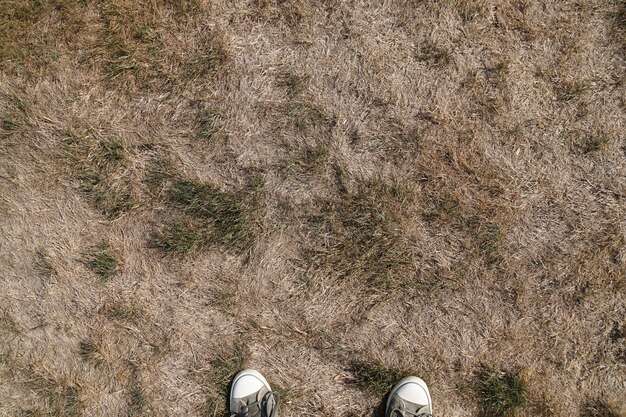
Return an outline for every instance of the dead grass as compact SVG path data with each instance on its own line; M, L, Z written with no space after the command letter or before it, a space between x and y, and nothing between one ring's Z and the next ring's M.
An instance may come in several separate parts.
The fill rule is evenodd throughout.
M527 1L465 0L385 2L375 6L362 2L253 1L249 2L154 1L4 0L0 10L0 414L44 416L100 415L167 416L223 416L229 379L244 365L261 370L283 395L280 416L379 416L381 398L399 377L415 372L429 382L438 415L481 415L624 416L626 281L624 54L626 47L624 1Z

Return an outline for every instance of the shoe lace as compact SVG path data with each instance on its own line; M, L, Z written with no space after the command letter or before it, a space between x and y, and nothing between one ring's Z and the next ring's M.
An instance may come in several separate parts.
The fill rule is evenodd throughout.
M275 417L277 407L273 407L270 413L270 415L266 416L264 411L265 409L264 405L271 399L274 399L276 404L278 401L278 394L272 391L269 391L259 400L247 403L241 407L237 413L231 415L230 417Z
M401 417L406 415L416 417L433 417L433 415L429 413L416 413L406 410L394 409L393 411L397 413L391 415ZM401 414L404 413L406 414Z

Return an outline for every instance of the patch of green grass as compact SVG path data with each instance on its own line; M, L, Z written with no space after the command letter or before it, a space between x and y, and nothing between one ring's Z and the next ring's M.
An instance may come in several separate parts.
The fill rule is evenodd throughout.
M95 62L102 62L99 68L102 74L104 81L118 88L126 94L130 94L137 89L152 91L159 91L170 88L173 82L170 71L178 62L176 56L164 47L161 32L157 29L155 4L143 5L131 3L100 3L99 10L103 29L99 34L96 46L87 52L81 61L88 64Z
M20 332L18 327L15 321L11 315L5 311L0 311L0 332L6 332L17 336Z
M217 223L217 227L227 229L231 226L239 224L242 216L242 209L240 206L241 200L235 195L228 193L222 191L212 184L204 183L188 179L183 179L174 183L167 193L167 202L171 205L197 218L210 220Z
M216 245L221 245L227 248L241 249L248 246L253 240L255 233L251 218L257 208L254 200L249 198L243 193L233 193L222 191L212 184L204 183L188 179L177 179L166 192L166 204L178 214L179 219L166 225L154 234L151 240L151 246L170 252L186 253L191 251Z
M455 195L448 191L443 191L432 196L432 204L423 214L424 219L428 222L433 222L437 221L446 222L455 218L460 205L458 198Z
M0 46L0 68L8 73L31 76L37 75L37 71L58 60L66 45L77 39L86 26L84 20L87 3L82 0L57 0L51 1L29 0L12 1L10 6L0 8L0 39L4 39ZM40 24L43 20L47 24Z
M225 290L216 290L213 294L213 300L212 305L219 308L228 308L232 306L233 300L235 296L233 292Z
M128 151L120 141L113 139L107 139L95 142L88 134L68 128L61 143L62 155L71 170L69 174L77 181L79 190L83 192L92 205L110 219L115 218L129 211L136 205L135 188L127 171L128 159Z
M206 36L200 43L200 48L192 54L192 58L185 64L188 74L191 78L200 77L204 77L219 70L223 70L225 65L229 61L230 56L227 44L222 33L215 31L208 31Z
M56 47L70 31L76 30L82 17L81 13L76 11L80 10L82 5L77 1L67 0L45 1L17 0L3 5L0 9L0 60L0 70L10 74L31 75L36 70L43 67L58 58L58 52ZM49 25L37 26L40 19L50 16L54 15L56 21Z
M274 382L270 382L270 386L271 386L276 398L277 398L279 405L282 404L287 403L291 401L292 393L290 389L282 387Z
M168 160L161 158L157 158L149 162L144 181L149 188L149 192L153 194L158 194L161 190L167 181L172 180L175 176L175 171L173 165Z
M101 283L103 283L118 275L120 271L120 264L116 255L108 245L102 244L91 248L83 254L81 260L83 264L99 277Z
M104 305L100 310L101 313L110 318L122 321L133 322L137 320L143 313L138 307L133 304L126 302L116 302Z
M97 166L104 169L119 164L125 159L126 151L123 145L118 140L108 140L99 141L95 154L92 158Z
M389 368L376 363L371 363L356 361L349 365L349 371L353 374L354 382L358 388L376 395L382 397L388 392L393 385L399 381L402 377L407 376L407 373L399 369Z
M212 242L211 235L211 230L206 228L204 224L197 222L179 220L167 224L157 231L152 235L149 243L150 247L162 250L169 253L176 253L183 254L207 246Z
M580 414L581 416L590 417L619 417L620 415L615 411L607 404L601 400L596 400L594 401L587 402L581 407Z
M295 128L296 131L302 134L309 134L316 130L328 130L334 123L333 118L329 115L318 105L311 100L301 99L294 99L282 104L279 108L280 113L279 118L281 121L280 126L286 125Z
M128 410L131 416L136 415L140 415L143 411L146 404L145 398L142 390L140 386L135 384L136 383L131 383L128 388Z
M472 1L461 1L457 11L463 23L467 23L472 21L476 19L483 18L488 13L489 9L483 4Z
M242 349L237 349L229 355L216 358L210 361L211 369L210 373L208 375L208 382L218 387L222 391L226 391L230 382L237 372L245 368L246 356Z
M399 216L408 197L403 187L391 185L380 182L371 182L362 186L358 192L345 195L338 199L324 202L319 215L311 218L309 224L315 240L307 254L314 266L327 268L342 277L363 280L369 290L378 291L389 291L399 287L410 286L414 277L413 256L402 234L402 228L399 223Z
M191 16L195 15L201 11L202 4L200 0L187 0L189 1L179 2L179 1L168 3L169 7L173 8L173 9L177 16L182 17Z
M278 75L277 80L277 86L285 89L289 97L294 97L299 95L305 90L310 77L306 75L298 75L291 72L283 72Z
M559 84L555 87L556 93L556 99L559 101L568 101L582 96L585 92L589 90L589 86L581 82L564 82Z
M196 116L196 130L198 138L205 140L215 140L224 137L224 134L221 127L223 120L220 114L212 108L204 108L199 111Z
M504 417L527 404L527 394L524 382L517 373L497 370L483 369L477 376L477 385L476 390L482 415L493 417Z
M35 254L35 267L41 276L46 277L51 277L56 275L56 271L50 260L49 256L42 250L38 250Z
M99 172L89 172L77 177L80 183L80 190L88 195L94 207L104 214L108 218L113 219L131 210L136 203L131 190L131 185L125 180L121 180L113 179Z
M231 415L226 401L222 396L215 395L217 396L209 396L203 405L201 411L201 415L205 417L230 417Z
M442 67L447 65L451 62L452 56L451 52L448 49L433 43L427 42L418 45L414 53L415 59L421 62L425 62L433 66Z
M404 160L412 160L420 153L422 142L422 134L420 129L407 126L400 122L392 118L387 119L383 118L377 122L378 128L376 134L372 135L363 134L357 130L354 130L351 135L351 143L358 151L366 153L381 153L386 160L396 162Z
M503 259L501 248L504 243L502 233L499 225L494 222L475 216L471 216L464 219L464 227L471 237L474 243L474 248L483 258L487 266L496 267L502 263Z
M20 131L21 130L20 123L9 115L5 114L0 117L0 136L10 136Z
M575 150L580 154L586 155L600 151L604 147L608 140L605 136L601 135L593 134L584 135L574 144Z
M290 156L286 163L288 169L302 175L307 175L320 174L328 157L328 147L321 145L317 145L315 146L305 146L296 150L292 156Z

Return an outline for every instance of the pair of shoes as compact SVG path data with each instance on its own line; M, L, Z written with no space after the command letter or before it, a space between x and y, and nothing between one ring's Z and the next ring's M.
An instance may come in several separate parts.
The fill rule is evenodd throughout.
M231 417L276 417L277 413L278 396L272 391L268 381L256 370L243 370L236 375L232 383L230 393L230 409ZM414 376L404 378L397 383L390 392L386 407L385 417L432 417L432 402L428 388L424 381Z

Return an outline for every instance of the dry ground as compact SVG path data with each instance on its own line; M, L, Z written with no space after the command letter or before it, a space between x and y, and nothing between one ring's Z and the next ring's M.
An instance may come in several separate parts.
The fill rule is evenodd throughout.
M384 2L276 0L227 1L0 0L0 416L222 416L228 379L243 365L261 370L282 394L281 416L378 416L380 400L396 377L416 373L430 383L437 416L626 416L626 120L625 107L626 3L622 0L401 0Z

